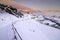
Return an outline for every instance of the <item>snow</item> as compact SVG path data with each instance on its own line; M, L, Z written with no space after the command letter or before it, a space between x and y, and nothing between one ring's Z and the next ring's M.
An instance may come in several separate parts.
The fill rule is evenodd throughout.
M53 25L56 24L48 20L44 20L46 21L43 21L43 24L49 23L49 25Z
M43 39L48 40L55 40L59 39L60 40L59 37L60 39L59 35L60 37L59 33L60 35L60 30L53 28L45 25L39 24L41 23L36 22L33 20L23 20L21 23L21 21L16 23L15 26L17 30L19 33L19 35L20 33L23 39L24 40L45 40ZM24 25L24 26L23 27L23 25ZM56 32L56 33L55 34L55 32Z
M18 18L12 15L7 13L2 13L4 14L0 14L0 40L12 40L14 36L14 34L12 28L13 27L12 24L13 24L19 34L23 40L60 40L60 30L46 25L40 23L33 19L30 18L33 17L29 14L24 14L24 17L22 18ZM19 40L20 40L17 34L16 35L18 39ZM42 18L41 17L41 19L42 19Z
M11 23L12 22L16 21L18 19L12 15L9 14L5 12L6 13L0 14L0 25L1 27L0 28L5 26ZM13 18L14 18L14 19L13 20Z
M8 26L4 26L3 28L0 28L0 40L12 40L14 36L13 31L11 25L6 25ZM2 27L1 25L0 27Z

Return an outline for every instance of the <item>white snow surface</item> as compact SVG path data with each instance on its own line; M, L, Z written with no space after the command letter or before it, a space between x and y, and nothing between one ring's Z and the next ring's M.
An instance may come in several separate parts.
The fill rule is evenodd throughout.
M14 26L17 30L17 31L23 40L60 40L60 30L52 27L50 27L46 25L41 24L35 20L31 19L31 15L27 14L26 15L25 13L23 18L18 18L14 16L7 13L2 13L4 14L0 14L0 40L12 40L14 35L13 32L12 27L12 23ZM21 40L19 38L18 36L18 40Z

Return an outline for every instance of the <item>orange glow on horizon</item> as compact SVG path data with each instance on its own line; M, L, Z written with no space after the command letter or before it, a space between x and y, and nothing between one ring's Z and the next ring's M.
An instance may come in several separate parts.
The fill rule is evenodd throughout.
M29 12L37 12L35 10L25 9L17 9L18 11Z

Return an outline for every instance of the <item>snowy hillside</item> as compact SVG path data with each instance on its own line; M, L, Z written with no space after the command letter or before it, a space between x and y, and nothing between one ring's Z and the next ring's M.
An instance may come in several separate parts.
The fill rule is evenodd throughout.
M18 18L12 15L5 12L4 13L0 13L0 40L60 40L60 26L54 22L51 21L45 18L47 18L51 19L48 17L44 18L46 17L42 15L38 16L31 14L23 14L25 15L21 18ZM55 28L55 26L51 27L51 25L55 25L59 26ZM59 21L60 21L60 20L59 19Z
M58 15L52 15L48 16L46 15L42 15L42 13L39 15L33 15L31 18L37 21L42 24L47 25L51 27L52 27L60 29L60 19Z

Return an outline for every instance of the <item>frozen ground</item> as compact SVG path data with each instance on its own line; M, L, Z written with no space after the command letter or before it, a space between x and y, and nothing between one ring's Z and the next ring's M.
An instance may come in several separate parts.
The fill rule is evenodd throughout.
M25 15L21 18L18 18L10 14L6 13L0 13L0 40L60 40L60 29L55 28L50 26L51 25L47 25L43 24L47 22L45 22L43 21L45 20L43 16L38 16L40 17L33 16L30 14L23 14ZM48 22L49 23L52 24L50 23L55 24L53 22L49 21ZM59 21L60 21L60 20L59 19ZM42 22L41 23L41 21L42 21ZM13 28L14 28L14 29L13 30ZM15 38L15 36L16 36L16 37ZM19 36L20 36L20 37L19 38Z

